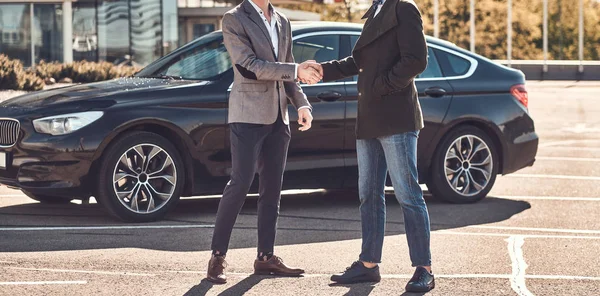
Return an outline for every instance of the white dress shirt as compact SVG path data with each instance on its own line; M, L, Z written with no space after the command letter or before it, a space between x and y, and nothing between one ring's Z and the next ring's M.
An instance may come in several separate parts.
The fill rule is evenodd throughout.
M376 10L374 17L376 17L379 13L381 11L382 7L384 4L386 0L382 0L381 3L382 4L379 4Z
M273 49L275 53L275 56L278 57L279 51L278 47L279 43L278 33L277 26L277 22L274 16L274 10L271 14L271 22L268 21L262 9L256 4L253 1L249 0L249 1L258 13L263 20L266 28L269 33L271 41L272 41Z
M276 22L274 11L271 12L271 21L270 24L264 13L262 9L255 3L251 0L249 0L250 3L255 9L263 20L266 28L269 33L272 42L273 48L276 58L278 58L279 52L279 40L277 26L277 20ZM298 64L296 64L295 69L295 78L297 81L298 71ZM306 107L301 107L297 110L305 109L310 107L304 106Z

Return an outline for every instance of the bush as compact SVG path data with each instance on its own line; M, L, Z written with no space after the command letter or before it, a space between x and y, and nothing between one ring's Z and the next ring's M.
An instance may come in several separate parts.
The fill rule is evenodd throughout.
M22 88L20 89L27 91L36 91L41 90L44 88L45 84L44 80L37 76L33 73L24 72L22 75L21 79L23 82Z
M59 81L62 77L61 78L61 73L63 68L63 64L54 62L50 63L44 62L46 61L41 61L35 68L35 74L39 77L43 79L53 78L57 81Z
M11 60L7 56L0 54L0 89L25 90L29 91L43 89L45 80L52 78L56 81L66 80L70 80L76 83L87 83L103 81L117 78L133 76L139 69L128 66L118 66L108 62L102 62L98 63L83 61L65 64L54 62L49 63L42 61L31 70L24 70L22 63L18 60Z
M121 66L117 66L111 63L105 62L95 63L83 61L81 62L77 62L63 66L60 79L68 77L72 79L74 83L88 83L108 80L118 78L131 76L137 72L137 69L133 67Z
M44 85L44 81L36 75L25 71L22 64L19 60L10 60L7 56L0 54L0 89L24 90L29 91L34 91L43 89Z

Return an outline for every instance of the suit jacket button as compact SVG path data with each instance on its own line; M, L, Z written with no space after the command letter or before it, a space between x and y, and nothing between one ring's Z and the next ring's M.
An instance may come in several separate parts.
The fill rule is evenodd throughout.
M359 92L358 95L359 96L361 96L363 94Z
M363 71L363 69L360 69L359 72L362 73Z

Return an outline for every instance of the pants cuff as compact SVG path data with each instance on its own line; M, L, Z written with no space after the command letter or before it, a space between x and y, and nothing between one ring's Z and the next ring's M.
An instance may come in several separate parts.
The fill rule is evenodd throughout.
M364 256L360 256L359 259L360 261L365 262L377 264L380 264L381 262L380 258L379 260L378 260L370 258Z

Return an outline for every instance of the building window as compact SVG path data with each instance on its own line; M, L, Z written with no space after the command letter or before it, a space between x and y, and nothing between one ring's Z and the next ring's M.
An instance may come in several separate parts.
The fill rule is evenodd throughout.
M63 39L62 16L62 5L56 4L34 4L34 15L33 36L35 55L35 62L36 64L43 60L49 62L54 61L63 62Z
M58 0L53 4L42 3L26 4L0 4L0 52L12 58L21 60L27 68L43 60L63 62L65 49L73 51L73 60L106 61L117 64L133 64L137 66L144 66L175 49L178 45L178 15L177 0L81 0L72 2L72 23L66 18L72 28L72 43L64 44L63 4L55 4L63 1Z
M103 60L117 64L124 63L131 59L130 52L130 34L129 11L129 1L125 0L102 0L98 2L98 56L99 60Z
M131 30L131 45L133 60L136 64L142 66L147 65L161 56L162 50L161 0L131 0L130 4L131 10L130 16Z
M231 1L209 0L178 0L178 6L181 8L188 8L209 7L227 7L234 6L235 1Z
M83 60L90 61L98 61L98 39L96 15L97 11L95 2L92 3L79 1L73 4L73 56L74 60L79 61Z
M195 39L203 36L214 31L215 31L215 25L213 24L193 24L193 39Z
M31 66L31 23L30 4L0 4L0 36L2 37L0 41L0 52L14 59L20 59L25 66Z
M163 14L163 55L165 55L176 49L178 45L178 39L179 34L178 27L178 9L176 0L163 0L162 8Z

